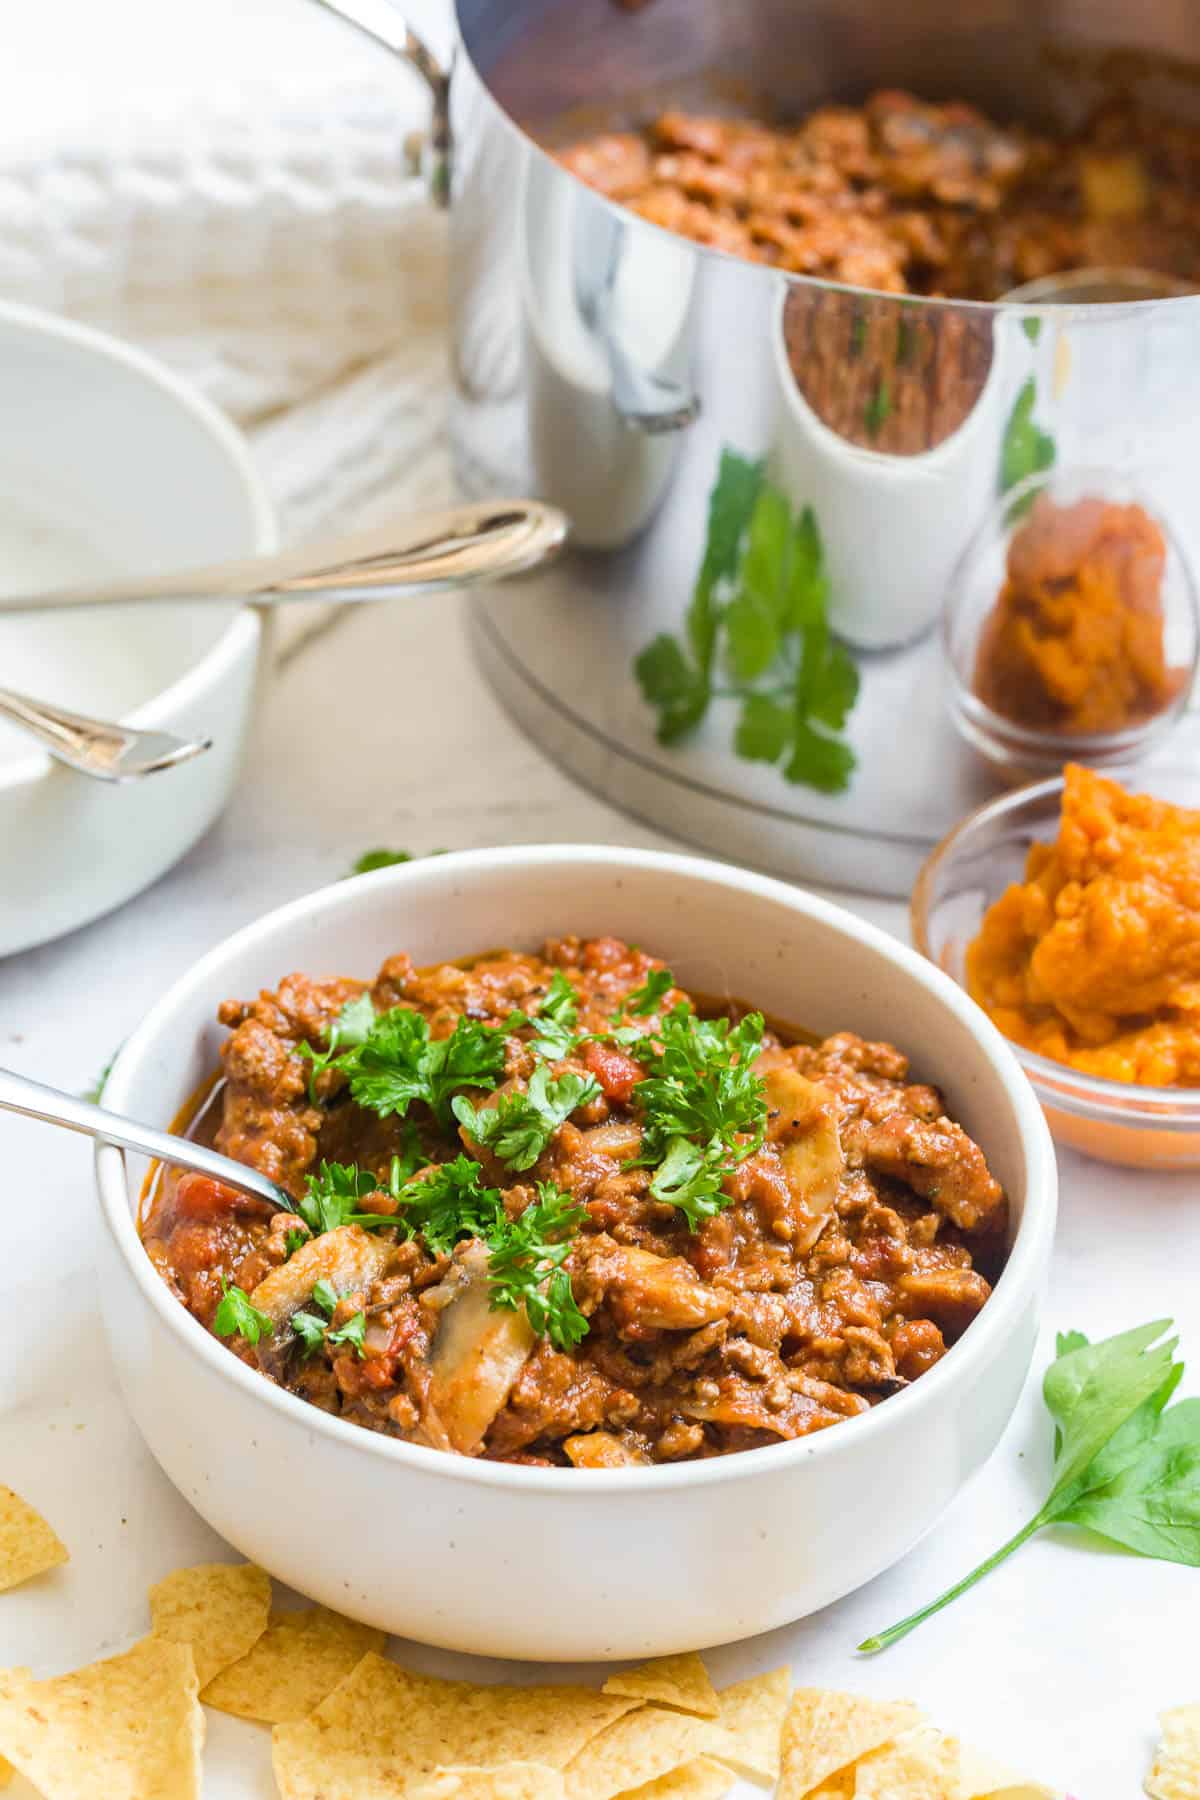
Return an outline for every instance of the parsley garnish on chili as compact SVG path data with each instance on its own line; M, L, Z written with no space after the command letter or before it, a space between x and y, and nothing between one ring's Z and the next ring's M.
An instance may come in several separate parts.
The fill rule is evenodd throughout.
M213 1318L213 1329L219 1336L228 1337L240 1333L250 1345L256 1345L264 1335L269 1336L274 1332L274 1323L267 1314L254 1307L248 1295L238 1286L229 1284L223 1276L221 1282L223 1299L219 1302Z
M568 1071L554 1079L546 1063L539 1063L530 1078L527 1091L502 1095L495 1106L477 1108L464 1098L456 1097L451 1103L453 1114L476 1144L491 1151L510 1169L518 1173L532 1167L571 1112L597 1098L601 1090L595 1078Z
M570 1252L571 1242L585 1216L584 1208L551 1183L538 1183L537 1198L514 1221L502 1216L490 1247L489 1280L492 1309L517 1310L523 1307L532 1329L540 1336L547 1336L559 1350L568 1351L588 1333L588 1322L575 1301L569 1274L562 1266Z
M639 1162L657 1168L649 1189L654 1198L672 1203L684 1214L693 1231L728 1203L722 1192L725 1174L760 1148L765 1138L767 1114L764 1083L752 1066L761 1046L764 1024L761 1014L749 1014L734 1026L727 1018L703 1019L682 1001L661 1022L657 1030L632 1046L633 1054L647 1066L649 1076L633 1089L633 1100L643 1117L643 1150ZM664 970L669 987L674 979Z
M580 1038L575 1028L578 1016L578 995L572 983L560 969L553 976L545 997L533 1019L537 1032L530 1045L535 1053L551 1061L560 1060L570 1055L579 1045Z
M314 1053L307 1044L299 1048L323 1068L333 1065L345 1075L352 1100L381 1117L404 1116L415 1101L425 1102L443 1127L451 1128L450 1100L456 1092L468 1088L491 1090L504 1076L506 1035L527 1023L524 1013L513 1013L501 1026L491 1027L461 1016L449 1036L433 1040L427 1018L410 1008L397 1007L373 1018L364 1031L365 1014L356 1014L352 1024L356 1040L343 1050L332 1045L329 1053Z
M375 1021L375 1011L369 992L365 991L345 1004L330 1030L326 1050L320 1051L305 1041L296 1046L298 1054L312 1064L308 1084L309 1098L315 1105L318 1100L315 1084L318 1076L332 1063L338 1052L365 1044Z

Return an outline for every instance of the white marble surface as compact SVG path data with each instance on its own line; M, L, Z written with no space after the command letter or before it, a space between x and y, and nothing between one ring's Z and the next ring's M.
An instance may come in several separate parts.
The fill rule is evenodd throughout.
M651 844L665 841L569 784L498 710L469 658L457 600L362 610L295 652L267 695L256 745L236 801L222 822L176 871L124 910L65 940L0 966L0 1062L71 1090L85 1088L157 992L217 939L271 906L341 875L362 849L379 843L422 850L558 838ZM1113 1554L1062 1533L1038 1540L967 1598L879 1659L857 1659L852 1646L931 1596L1005 1538L1038 1504L1049 1459L1049 1435L1034 1379L1000 1450L927 1541L898 1568L819 1617L711 1657L719 1679L791 1660L799 1680L915 1697L941 1722L1085 1800L1126 1800L1140 1789L1160 1707L1200 1699L1194 1620L1200 1574ZM0 1658L52 1673L125 1644L146 1628L145 1585L174 1565L220 1553L220 1545L150 1464L112 1386L89 1276L94 1209L88 1148L41 1126L0 1120L5 1226L0 1272L0 1476L44 1509L73 1550L71 1565L0 1599ZM1122 1175L1064 1156L1062 1221L1039 1373L1056 1328L1080 1327L1094 1336L1172 1313L1200 1355L1194 1270L1200 1250L1195 1181ZM206 1777L208 1800L271 1795L267 1733L213 1714ZM900 907L851 898L850 906L899 932ZM463 1660L404 1646L415 1663L448 1672ZM498 1678L500 1665L478 1665L475 1673Z

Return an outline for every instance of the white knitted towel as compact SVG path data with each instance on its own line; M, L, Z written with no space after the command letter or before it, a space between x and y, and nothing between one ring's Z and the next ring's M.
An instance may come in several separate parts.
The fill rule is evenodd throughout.
M310 0L256 0L253 21L241 0L171 0L194 35L195 69L166 65L170 41L159 10L142 18L162 34L130 75L123 52L152 0L111 0L107 11L128 29L95 41L114 46L103 80L53 89L53 118L35 95L0 127L0 296L56 311L137 342L187 378L248 429L288 539L371 520L387 509L442 502L450 491L442 429L447 384L445 223L409 166L405 145L427 123L428 99L412 72L325 17L314 27ZM47 0L51 11L69 9L75 0Z

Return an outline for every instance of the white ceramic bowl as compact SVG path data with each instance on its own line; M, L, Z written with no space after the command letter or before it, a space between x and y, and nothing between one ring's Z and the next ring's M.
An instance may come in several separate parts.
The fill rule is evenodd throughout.
M398 1442L329 1417L246 1368L184 1311L152 1269L134 1228L144 1166L107 1146L96 1153L103 1218L98 1286L120 1380L135 1419L170 1480L228 1542L304 1593L392 1632L461 1651L542 1660L600 1659L670 1653L754 1634L819 1609L895 1562L923 1535L996 1445L1029 1370L1057 1210L1055 1163L1043 1115L1007 1044L952 981L908 949L836 908L779 882L702 860L630 850L572 846L501 849L450 855L333 886L276 911L215 949L171 988L122 1050L106 1085L107 1105L165 1123L216 1064L220 999L251 994L293 969L371 975L387 953L405 947L419 963L498 945L536 947L547 933L620 934L664 954L684 985L748 998L821 1033L845 1026L899 1041L983 1146L1012 1201L1014 1233L1010 1259L989 1302L958 1345L911 1389L813 1437L696 1464L599 1473L486 1464Z
M14 727L0 722L0 956L51 939L118 905L167 870L217 817L235 779L252 709L264 629L259 614L231 603L204 603L0 617L0 684L82 711L214 740L212 750L186 765L131 785L103 785L55 763ZM242 438L216 410L148 357L102 335L16 306L0 307L0 584L5 592L29 591L112 574L180 567L273 548L273 516Z

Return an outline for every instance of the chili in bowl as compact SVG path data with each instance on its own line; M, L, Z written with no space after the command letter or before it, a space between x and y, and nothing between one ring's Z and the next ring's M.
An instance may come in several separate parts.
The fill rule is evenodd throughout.
M284 1185L296 1210L270 1216L186 1175L153 1181L137 1235L141 1172L99 1151L108 1325L130 1407L167 1473L219 1531L286 1581L388 1629L460 1649L555 1659L649 1654L747 1635L821 1606L904 1554L995 1444L1028 1368L1053 1225L1055 1172L1042 1119L1002 1040L945 978L880 933L779 883L691 859L576 847L471 853L370 876L286 907L216 950L165 997L117 1060L107 1098L146 1116L173 1117L223 1058L225 1081L198 1128ZM672 1578L671 1608L653 1597Z

